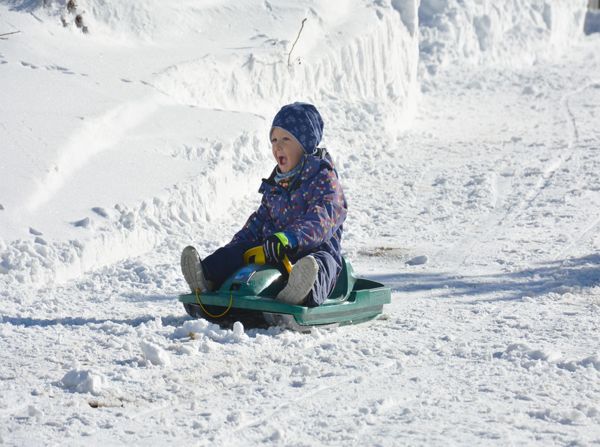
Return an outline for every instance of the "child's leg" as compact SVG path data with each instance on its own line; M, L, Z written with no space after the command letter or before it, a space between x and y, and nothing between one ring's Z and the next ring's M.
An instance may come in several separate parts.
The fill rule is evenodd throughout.
M245 251L257 245L256 243L245 243L232 244L219 248L213 253L201 261L205 277L214 284L215 288L219 288L223 282L237 270L243 266L243 255Z
M318 306L323 303L335 287L338 277L341 271L341 267L332 255L324 251L321 251L309 254L314 257L319 267L316 281L313 286L307 297L305 304L310 307Z

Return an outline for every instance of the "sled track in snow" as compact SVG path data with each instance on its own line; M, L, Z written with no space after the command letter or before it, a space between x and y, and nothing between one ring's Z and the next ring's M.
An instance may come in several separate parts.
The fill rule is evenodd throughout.
M271 429L275 430L275 427L269 427L269 421L282 419L277 417L280 412L288 407L293 407L306 400L314 397L326 391L338 389L345 389L348 384L355 382L360 378L361 387L375 380L380 380L381 376L374 373L379 373L390 370L397 365L397 361L389 361L383 365L377 366L369 369L359 374L346 377L342 379L334 380L328 385L314 387L285 402L270 408L263 416L246 422L232 430L231 435L240 436L240 434L252 428L257 427L260 431L259 435L261 438L268 437L268 434L264 433L265 429ZM324 398L328 400L341 394L329 394ZM324 399L322 398L318 400L321 404Z
M578 235L564 248L558 253L555 259L567 256L571 249L579 243L588 239L600 226L600 217L598 217L582 232ZM568 98L565 104L567 113L568 113L572 127L574 140L579 141L579 132L576 119L569 105ZM585 86L568 96L569 97L581 93L591 87L596 88L600 88L600 80L596 80L586 84ZM566 262L566 258L562 263Z
M492 233L498 233L498 229L506 223L510 217L519 217L523 211L529 208L551 184L557 173L564 164L578 159L578 155L574 149L579 141L579 131L576 118L569 104L569 99L598 84L598 80L587 83L583 86L562 96L559 102L567 119L568 137L565 153L560 155L548 163L541 177L529 193L502 213L493 213L481 223L470 230L468 234L475 234L476 238L462 239L451 247L451 251L457 254L451 257L454 261L452 266L457 269L464 266L473 253L478 252L472 248L480 242L488 240ZM560 252L559 256L564 254L578 242L589 236L600 224L600 217L585 231L565 249Z

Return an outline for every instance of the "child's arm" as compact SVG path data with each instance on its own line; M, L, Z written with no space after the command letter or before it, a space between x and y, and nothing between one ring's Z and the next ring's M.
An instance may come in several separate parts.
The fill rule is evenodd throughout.
M315 179L311 186L307 212L291 225L284 230L286 234L290 234L297 240L297 248L299 252L309 251L321 245L324 241L329 240L345 220L347 212L346 202L337 175L334 170L324 169Z
M262 231L264 224L269 218L268 212L266 206L261 201L261 204L257 210L251 214L242 229L235 234L230 244L234 244L242 242L256 242L258 244L262 243L263 236Z

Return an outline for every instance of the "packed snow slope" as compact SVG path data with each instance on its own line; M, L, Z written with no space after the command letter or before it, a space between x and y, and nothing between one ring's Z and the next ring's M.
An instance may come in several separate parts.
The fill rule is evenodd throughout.
M69 21L80 11L68 12L63 3L51 3L49 8L31 6L36 2L11 2L3 7L3 25L10 31L25 28L26 32L7 41L2 51L2 138L9 153L0 173L2 191L11 191L2 198L0 269L18 282L46 283L65 280L132 255L146 253L178 231L183 236L225 214L230 206L256 187L257 178L270 168L267 133L269 121L281 104L299 99L319 102L329 97L333 114L343 115L345 102L359 101L393 127L407 120L415 103L418 41L408 32L395 8L345 1L336 3L282 2L255 7L253 1L167 4L152 1L130 4L103 2L79 3L87 35ZM291 44L306 18L297 46ZM338 103L330 100L336 96L343 99Z
M600 35L583 35L585 1L294 1L135 2L81 0L70 12L64 2L2 0L0 8L0 445L190 444L195 445L494 445L519 444L592 445L600 443L600 149ZM175 297L187 289L177 266L181 248L192 242L203 255L229 240L258 202L257 187L273 166L267 137L271 118L282 104L296 100L313 101L325 117L325 144L333 154L350 205L343 248L359 274L390 284L394 295L382 318L362 325L301 335L280 329L224 328L188 317Z

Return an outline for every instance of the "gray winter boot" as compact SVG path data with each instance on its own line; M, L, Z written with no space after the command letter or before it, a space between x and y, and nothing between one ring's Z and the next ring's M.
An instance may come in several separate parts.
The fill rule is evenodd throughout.
M210 290L211 286L210 282L205 279L200 258L196 249L191 246L186 246L182 252L181 257L181 269L184 277L192 292L198 291L203 292Z
M287 284L281 292L277 295L276 299L291 304L302 304L316 281L318 270L318 264L313 256L308 255L302 258L293 265Z

